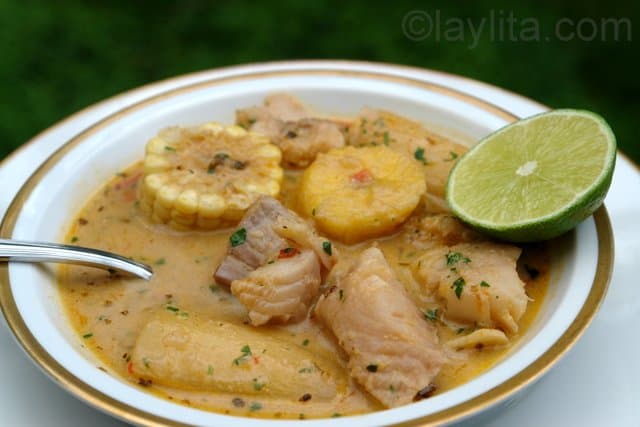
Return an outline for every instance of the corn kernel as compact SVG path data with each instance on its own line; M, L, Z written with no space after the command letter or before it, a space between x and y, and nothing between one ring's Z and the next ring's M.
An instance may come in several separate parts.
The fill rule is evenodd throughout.
M221 216L226 206L224 199L220 196L216 194L205 194L200 197L198 210L201 217L210 218L216 218Z
M217 134L221 132L224 128L221 124L214 122L209 122L211 123L206 123L201 126L201 129L213 132L215 134Z
M238 126L233 125L235 126L230 126L226 128L226 133L230 136L234 138L239 138L247 135L247 131L243 128Z
M270 181L266 184L265 193L266 194L273 196L277 195L280 191L280 183L277 181Z
M167 143L164 139L157 137L153 137L146 145L146 150L145 150L147 154L156 154L161 155L165 154Z
M180 189L174 185L169 184L163 186L158 190L157 195L157 202L169 209L172 208L176 200L180 193Z
M192 215L196 213L198 208L198 192L193 189L189 189L182 192L177 198L174 206L174 210L176 210L183 214Z
M280 150L277 146L270 144L263 144L255 148L255 155L266 160L268 159L273 161L280 162L282 155Z
M171 168L171 165L168 160L164 157L160 155L151 153L153 154L147 154L144 161L144 174L153 174L165 171Z

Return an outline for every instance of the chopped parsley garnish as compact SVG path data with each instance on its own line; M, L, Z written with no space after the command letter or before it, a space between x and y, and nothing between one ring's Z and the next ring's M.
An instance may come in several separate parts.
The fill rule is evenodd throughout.
M425 152L424 148L420 147L416 149L414 153L414 158L419 161L426 165L427 163L427 161L424 156L424 152Z
M147 368L151 367L150 366L150 361L145 357L146 358L142 358L143 365Z
M93 337L93 333L90 332L85 334L82 336L85 340L86 339Z
M465 328L461 327L457 329L456 333L459 334L463 333L465 330Z
M249 410L252 412L257 411L261 409L262 409L262 404L258 402L252 402L250 406L249 405Z
M164 265L166 263L166 259L163 257L164 258L160 258L156 260L154 264L157 265Z
M166 146L164 147L166 151L174 152L177 150L173 147L169 146Z
M166 306L166 310L168 310L174 312L178 312L179 310L179 308L174 306L168 305Z
M344 293L343 289L340 289L339 292L339 300L342 301L344 300Z
M214 160L219 161L223 161L229 158L229 155L226 153L221 152L214 155Z
M435 321L438 319L438 315L439 315L438 309L432 310L434 309L428 309L424 314L426 318L427 319L431 321Z
M463 289L466 284L465 280L461 277L454 281L451 287L454 289L455 294L458 299L460 299Z
M267 384L265 383L258 382L258 380L259 379L255 378L251 381L253 381L253 386L254 390L259 391Z
M230 243L232 247L235 247L245 243L247 235L246 229L245 228L241 228L237 230L230 236Z
M213 293L218 293L220 291L220 287L216 284L210 284L209 286L209 290Z
M388 131L385 131L383 135L383 144L387 146L389 145L389 142L390 140Z
M323 241L322 246L324 252L331 256L332 254L332 245L330 241Z
M311 216L316 216L316 212L317 212L316 208L313 208L311 214L313 215Z
M342 415L339 413L334 413L330 416L333 418L341 417Z
M483 287L490 287L490 284L483 280L482 282L481 280L480 286Z
M370 364L366 366L367 371L374 373L378 371L378 365L376 364Z
M458 158L458 154L452 151L450 151L450 157L444 160L447 161L452 161Z
M303 339L302 345L304 346L308 346L309 342L309 339L305 339L304 341Z
M78 241L80 239L76 236L73 236L71 239L71 243L74 243Z
M316 372L319 368L314 362L311 366L307 366L302 368L298 370L298 373L311 373Z
M210 365L208 365L207 372L208 375L213 375L214 371L213 367Z
M241 348L240 352L241 350L242 355L235 359L234 359L232 363L237 366L238 366L242 363L247 361L252 355L249 345L245 345Z
M449 252L445 255L446 259L446 265L451 267L455 265L460 261L467 263L471 262L471 260L470 259L459 252Z

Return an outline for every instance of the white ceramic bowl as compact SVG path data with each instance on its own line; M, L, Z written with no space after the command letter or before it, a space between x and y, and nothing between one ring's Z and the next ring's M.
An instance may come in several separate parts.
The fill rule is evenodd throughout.
M9 208L0 228L0 236L26 240L60 240L71 219L95 189L123 168L142 158L146 141L165 126L194 124L212 120L232 123L236 108L260 103L265 96L276 91L288 91L322 112L351 115L364 106L380 107L475 140L516 119L512 114L476 98L436 85L391 74L381 67L378 72L363 72L342 63L332 67L294 66L271 71L252 72L249 67L242 73L182 87L142 101L95 124L72 139L46 161L27 182ZM455 389L411 405L363 415L321 420L306 420L305 424L355 427L368 425L446 423L459 420L487 409L511 397L545 373L573 344L589 324L605 294L611 270L613 254L611 230L604 206L574 231L559 239L552 249L552 271L548 294L536 319L525 335L503 361L475 379ZM0 265L0 281L8 285L0 288L0 302L8 323L20 343L37 364L68 391L92 405L123 420L144 425L222 425L267 427L289 422L226 416L181 406L148 394L115 376L97 369L99 362L82 344L70 327L61 307L52 270L25 264Z

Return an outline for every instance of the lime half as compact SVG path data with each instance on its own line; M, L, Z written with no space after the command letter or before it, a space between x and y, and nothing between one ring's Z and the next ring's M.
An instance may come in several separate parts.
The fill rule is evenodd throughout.
M563 109L548 112L527 118L506 126L484 138L460 159L449 175L446 198L452 211L466 223L492 236L508 241L523 242L550 239L572 229L600 206L610 185L616 157L615 137L607 123L600 116L586 111Z

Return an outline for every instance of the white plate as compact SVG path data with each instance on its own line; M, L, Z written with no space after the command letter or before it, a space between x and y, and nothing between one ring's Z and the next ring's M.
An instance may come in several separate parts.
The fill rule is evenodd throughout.
M239 70L226 70L209 72L176 80L145 89L140 90L103 104L70 120L55 129L40 137L32 144L16 155L0 169L0 182L15 184L10 187L3 187L0 194L0 208L4 208L17 188L28 174L33 170L33 166L29 167L29 162L33 165L37 164L54 148L87 125L123 105L128 104L148 95L193 82L231 74ZM499 104L504 108L522 116L529 115L539 111L541 107L533 103L518 97L488 86L472 82L467 80L425 71L408 69L393 68L362 64L358 65L350 64L350 68L359 68L366 71L373 71L380 70L436 82L454 87L458 90L469 92L488 100L495 104ZM573 400L569 400L565 397L561 403L559 399L543 399L543 406L548 409L537 411L541 414L549 414L549 407L558 404L566 406ZM638 371L631 357L625 367L627 378L636 379ZM621 168L629 169L629 165L623 160L619 166L614 182L614 187L610 196L607 201L608 207L612 209L609 200L613 198ZM621 414L621 418L615 417L617 425L619 420L623 422L627 419L632 422L637 420L637 413L635 419L630 405L625 413ZM21 414L27 417L35 416L33 412L25 411L12 411L8 409L1 412L1 417ZM38 407L42 403L27 399L20 399L16 401L23 404L23 408ZM588 386L599 377L593 378L592 373L587 374L583 372L579 377L586 380ZM255 66L252 70L271 70L284 66L280 65ZM628 398L637 397L638 389L631 386L627 393ZM637 321L639 312L637 307L629 313ZM592 371L602 373L612 366L598 367ZM0 384L0 397L6 397L3 395L16 387L12 387L6 391ZM638 176L630 172L626 179L636 180L637 187ZM639 351L636 343L635 352L623 354L623 358L632 354L638 355ZM11 401L11 397L7 395L6 399L0 400L1 404ZM596 387L591 394L601 396ZM635 207L627 205L632 211L640 209L637 205ZM529 396L522 404L533 400L533 396ZM512 411L506 411L501 414L502 418ZM322 63L315 63L314 67L323 67ZM56 399L60 396L67 397L60 393L55 393ZM592 416L587 419L592 422L596 419ZM2 356L2 363L9 358ZM327 68L335 64L326 63ZM590 333L589 331L584 339L586 340ZM536 395L537 388L531 394ZM634 319L625 318L626 322ZM615 226L615 212L611 212L614 217ZM585 390L587 387L573 391ZM633 227L628 232L634 232ZM69 425L68 419L64 424ZM306 67L304 63L299 67ZM12 405L12 409L19 405ZM530 414L525 418L532 418ZM612 300L610 295L607 301ZM561 366L567 365L565 361ZM598 390L604 390L601 386ZM582 415L585 411L579 411ZM544 384L549 381L545 379ZM18 417L17 422L21 423ZM4 350L7 346L2 346Z

